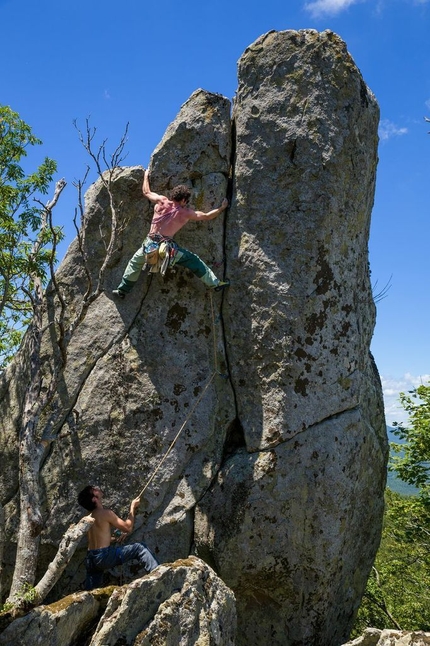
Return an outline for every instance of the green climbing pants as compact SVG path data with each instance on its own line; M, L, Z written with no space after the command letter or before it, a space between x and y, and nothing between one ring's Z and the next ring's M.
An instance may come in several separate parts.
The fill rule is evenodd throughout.
M177 251L169 266L172 267L176 265L186 267L199 278L207 287L217 287L219 280L211 269L195 254L184 248L177 246ZM145 253L143 244L129 261L126 268L119 286L118 290L129 293L137 281L142 270L145 264Z

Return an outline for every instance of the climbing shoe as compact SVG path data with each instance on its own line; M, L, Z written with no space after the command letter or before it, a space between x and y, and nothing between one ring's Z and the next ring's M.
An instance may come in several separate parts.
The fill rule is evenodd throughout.
M221 291L223 290L230 285L230 281L231 280L227 279L223 281L221 279L215 288L214 286L214 291Z
M124 299L126 294L125 292L119 289L116 289L112 291L112 294L117 297L121 299Z

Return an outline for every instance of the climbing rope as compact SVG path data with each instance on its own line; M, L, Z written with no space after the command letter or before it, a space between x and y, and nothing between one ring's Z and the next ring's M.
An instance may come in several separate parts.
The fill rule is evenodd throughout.
M155 476L172 450L175 444L204 395L214 378L218 372L217 367L216 342L215 325L215 319L214 312L212 291L210 291L212 326L214 342L214 371L210 377L203 390L197 399L185 420L167 450L158 464L147 482L138 496L140 498L153 480Z
M176 442L195 410L197 406L200 402L204 395L207 389L213 380L217 372L213 372L205 387L199 397L196 401L189 414L183 423L175 437L168 448L166 452L155 469L153 473L138 496L140 498L149 485L152 481L173 448Z

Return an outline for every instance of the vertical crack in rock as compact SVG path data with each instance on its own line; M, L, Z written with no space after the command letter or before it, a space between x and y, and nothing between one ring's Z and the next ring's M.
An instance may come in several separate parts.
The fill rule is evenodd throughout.
M229 275L229 270L228 257L226 252L228 231L228 218L233 216L230 215L234 197L234 174L236 154L236 128L234 118L231 121L231 148L230 163L226 196L229 202L229 208L227 212L227 216L224 220L223 233L223 254L226 271L226 275L233 283L234 277ZM220 313L220 317L223 340L224 353L227 369L227 373L233 393L234 403L237 421L238 410L237 403L236 393L231 371L224 319L222 313L224 302L224 297L221 302ZM229 443L228 437L229 431L227 431L226 444ZM226 449L223 450L225 454Z

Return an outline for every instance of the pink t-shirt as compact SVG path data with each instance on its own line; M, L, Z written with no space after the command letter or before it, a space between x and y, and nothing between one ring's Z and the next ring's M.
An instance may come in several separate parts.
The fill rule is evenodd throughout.
M194 219L195 213L193 210L176 204L167 198L163 197L160 201L156 203L150 230L149 235L157 233L167 237L172 237L186 224L189 219Z

